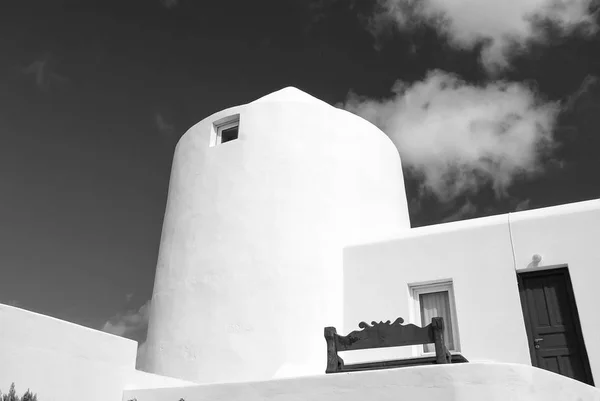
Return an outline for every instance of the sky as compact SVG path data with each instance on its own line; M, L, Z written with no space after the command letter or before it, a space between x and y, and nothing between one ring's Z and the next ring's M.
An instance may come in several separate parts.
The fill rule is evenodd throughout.
M288 0L234 0L215 2L196 0L21 0L0 5L0 272L0 303L9 304L144 342L173 151L179 137L196 122L221 109L247 102L290 85L370 120L390 136L401 154L413 227L600 198L600 46L598 3L591 0Z

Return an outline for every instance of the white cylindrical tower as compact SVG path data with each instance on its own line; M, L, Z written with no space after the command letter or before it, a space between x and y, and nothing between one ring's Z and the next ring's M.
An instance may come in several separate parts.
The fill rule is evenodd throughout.
M399 154L389 138L372 124L350 113L333 107L294 88L286 88L251 103L219 112L192 127L180 140L175 152L152 301L144 369L155 373L203 383L260 380L289 375L322 374L326 366L326 351L323 328L331 325L342 328L343 304L343 245L410 228L406 197Z

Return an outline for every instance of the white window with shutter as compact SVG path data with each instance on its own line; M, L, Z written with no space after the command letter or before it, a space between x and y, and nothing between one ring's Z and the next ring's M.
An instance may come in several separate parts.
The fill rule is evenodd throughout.
M430 324L433 317L442 317L444 321L444 337L448 350L457 352L460 351L454 294L452 280L445 280L434 282L413 284L409 285L411 300L413 305L411 317L411 321L415 324L422 327ZM416 355L421 355L435 353L434 343L417 347Z

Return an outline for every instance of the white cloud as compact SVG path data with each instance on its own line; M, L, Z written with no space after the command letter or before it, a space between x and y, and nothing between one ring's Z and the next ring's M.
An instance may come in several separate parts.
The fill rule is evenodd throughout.
M32 76L38 88L45 91L56 85L61 85L67 83L69 79L55 72L56 63L55 59L51 53L47 53L41 58L34 61L26 67L22 69L23 74Z
M175 132L175 126L167 121L162 114L158 113L155 113L154 117L154 121L157 128L160 133L168 137L174 136Z
M108 320L103 326L101 330L112 334L135 339L139 341L140 337L145 337L148 323L150 308L150 301L148 301L137 310L129 310L125 312L120 312Z
M463 205L452 213L441 220L442 223L449 222L457 221L467 219L473 217L477 212L477 208L471 201L467 200Z
M160 0L161 4L165 7L170 9L175 7L179 4L179 0Z
M410 168L422 178L422 190L433 194L441 201L448 201L462 194L476 193L484 184L491 184L499 198L505 195L507 189L517 176L534 174L544 170L539 159L553 145L552 130L558 110L557 104L539 102L534 91L522 84L497 82L478 86L471 85L450 74L433 70L423 81L411 84L398 81L392 91L396 94L389 100L377 100L362 98L351 93L343 107L373 122L389 135L399 149L405 168Z
M594 92L600 92L600 77L593 75L587 75L583 80L578 89L565 100L564 110L568 112L574 112L578 107L584 108L588 105L593 104L598 105L598 97L594 96Z
M148 301L138 309L134 309L118 313L109 319L103 326L101 330L113 334L129 338L138 342L138 346L136 364L136 368L140 369L145 366L146 344L146 337L148 325L150 309L150 301ZM127 294L126 296L129 300L133 294Z
M531 200L530 199L526 199L519 202L515 205L514 210L515 212L522 211L530 209L531 204Z
M531 23L535 19L552 21L565 34L571 33L574 29L584 27L587 32L594 32L597 27L593 17L589 12L590 6L594 0L506 0L502 1L492 0L378 0L378 8L371 21L371 28L376 33L391 22L401 30L413 28L417 24L425 23L433 26L441 33L446 35L450 43L458 48L469 49L482 40L487 41L480 59L491 72L508 66L507 50L511 42L523 46L530 40L544 41L543 34Z

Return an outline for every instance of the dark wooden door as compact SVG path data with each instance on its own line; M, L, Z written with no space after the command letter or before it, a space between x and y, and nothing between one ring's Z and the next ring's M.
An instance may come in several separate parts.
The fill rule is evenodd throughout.
M593 385L593 381L583 338L569 274L567 268L563 268L519 274L519 285L524 316L530 345L532 365Z

